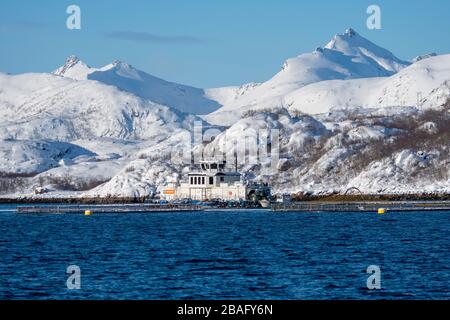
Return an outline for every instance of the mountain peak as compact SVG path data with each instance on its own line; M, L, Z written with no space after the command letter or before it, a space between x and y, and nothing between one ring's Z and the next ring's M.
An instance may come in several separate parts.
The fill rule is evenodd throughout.
M68 69L74 67L75 65L80 64L84 66L89 67L77 56L75 55L71 55L67 57L66 60L65 65L64 63L63 68Z
M134 70L136 70L133 66L127 63L120 60L114 60L111 64L111 66L117 69Z
M116 67L118 66L127 65L127 64L120 60L113 60L111 64Z
M89 69L90 71L90 67L87 65L76 56L75 55L72 55L68 56L63 66L62 66L54 71L53 74L72 78L76 79L81 78L85 78L81 75L84 75Z
M120 60L114 60L113 62L98 70L105 72L109 72L117 75L121 77L138 80L141 81L144 73L143 72L124 62Z
M74 55L69 55L71 56L68 56L66 60L66 64L75 64L79 62L80 61L81 61L78 57Z
M344 33L339 33L335 35L334 36L330 42L324 47L331 50L338 50L339 52L339 47L341 47L343 42L344 43L351 46L358 45L362 42L369 42L370 44L370 41L361 36L352 28L347 28Z
M352 37L358 35L358 33L353 29L351 28L347 28L349 29L346 29L344 34L350 37Z
M344 54L345 56L352 57L354 62L369 64L376 66L374 67L386 71L386 75L387 75L397 72L411 63L403 61L394 56L391 52L379 46L360 35L352 28L347 28L343 34L336 34L330 42L324 47L327 49Z

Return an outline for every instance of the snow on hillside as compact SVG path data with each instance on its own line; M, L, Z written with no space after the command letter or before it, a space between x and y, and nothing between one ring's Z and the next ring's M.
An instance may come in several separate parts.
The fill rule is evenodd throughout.
M95 154L81 147L65 142L57 142L49 140L7 140L0 142L0 173L5 174L33 174L42 172L58 166L62 163L69 163L74 161L77 157L84 156L94 157Z
M183 155L181 151L186 150L189 152L191 147L191 134L187 131L182 131L157 144L145 147L142 146L122 170L117 173L111 180L83 194L83 196L90 197L139 197L155 195L158 189L158 186L163 185L168 177L176 177L181 178L181 172L189 168L189 163L183 163L182 159Z
M450 104L445 107L420 111L416 109L394 108L384 114L377 109L361 109L339 112L331 115L309 116L293 116L285 110L274 112L260 112L238 121L206 147L205 150L222 150L229 154L233 154L243 142L246 136L253 136L259 129L280 129L280 151L277 169L274 173L266 168L271 161L260 160L258 165L245 165L242 170L253 172L257 179L269 180L277 192L305 192L318 193L343 192L352 187L356 187L365 193L450 192L450 151L448 142L450 138ZM238 145L232 142L239 141Z
M160 79L144 72L136 69L130 65L120 61L116 61L101 68L92 68L88 66L78 58L74 56L70 56L64 65L53 72L53 74L77 80L95 80L131 93L144 99L147 99L155 103L169 106L183 112L195 114L206 114L214 111L221 106L215 101L208 99L205 95L204 90L170 82Z
M48 74L34 74L8 75L0 74L0 103L3 107L0 111L0 139L52 139L64 141L69 141L77 139L102 138L137 139L151 139L160 140L179 128L186 128L193 122L194 117L173 110L166 106L156 104L120 90L112 86L108 86L95 81L77 81Z
M188 134L197 117L179 111L153 102L97 81L89 80L75 80L50 74L32 74L12 75L0 74L0 152L2 156L0 163L0 176L11 177L18 174L39 174L35 177L27 180L28 188L20 189L21 193L33 193L36 187L44 186L46 190L77 190L77 188L92 188L115 177L130 162L140 157L139 152L183 134ZM8 180L6 192L14 189L16 182Z
M402 150L378 161L375 161L353 178L348 181L346 188L355 187L364 193L382 192L389 193L409 193L413 192L422 193L446 193L450 192L450 167L448 161L432 159L437 155L433 151L424 155L422 151L406 150ZM420 175L421 171L437 174L442 171L442 176L437 179L432 176ZM411 177L418 174L419 176L412 180ZM431 156L431 161L426 159ZM448 156L448 150L445 156Z
M437 54L435 53L431 53L427 54L418 56L413 59L412 60L413 63L432 57L437 56Z
M433 107L442 105L446 100L448 96L445 91L438 94L436 89L444 90L449 87L447 81L450 81L450 55L443 55L422 60L389 77L381 78L373 78L350 80L341 80L325 81L309 85L286 95L284 103L291 110L295 110L311 114L324 113L334 109L358 107L369 108L380 108L394 106L412 106Z

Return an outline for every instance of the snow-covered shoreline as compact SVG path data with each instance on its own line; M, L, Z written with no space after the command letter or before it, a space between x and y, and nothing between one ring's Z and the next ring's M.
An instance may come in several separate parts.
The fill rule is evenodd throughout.
M336 193L326 194L324 193L320 194L308 193L292 195L294 201L308 202L311 201L315 202L319 201L326 202L353 202L394 201L404 201L408 202L423 201L450 201L450 192L446 193L406 193L378 194L369 194L347 195ZM50 203L81 204L106 204L137 203L142 203L152 199L144 198L127 198L113 197L105 198L99 197L87 198L80 195L71 195L55 194L53 195L40 196L30 195L18 195L0 196L0 204L35 204Z

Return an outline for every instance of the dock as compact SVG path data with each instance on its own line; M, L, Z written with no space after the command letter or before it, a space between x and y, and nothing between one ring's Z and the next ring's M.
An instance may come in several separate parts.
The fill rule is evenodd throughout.
M88 214L107 213L143 213L166 212L175 212L198 211L204 210L204 207L196 205L184 204L112 204L110 205L51 205L29 206L19 206L16 208L16 212L22 214L83 214L90 213Z
M450 211L450 201L381 201L377 202L302 202L280 203L272 204L272 210L276 212L376 212L381 208L388 212L423 211Z

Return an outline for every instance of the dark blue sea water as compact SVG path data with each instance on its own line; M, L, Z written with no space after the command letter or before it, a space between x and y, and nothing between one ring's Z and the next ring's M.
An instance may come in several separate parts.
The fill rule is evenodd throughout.
M384 217L373 213L272 213L268 211L227 211L182 213L77 215L19 215L9 211L12 206L0 206L0 299L7 299L423 299L450 299L450 212L433 212L388 213ZM366 270L369 265L378 265L381 269L381 290L368 290L366 286L367 275ZM68 265L78 265L81 269L81 290L69 290L66 286Z

